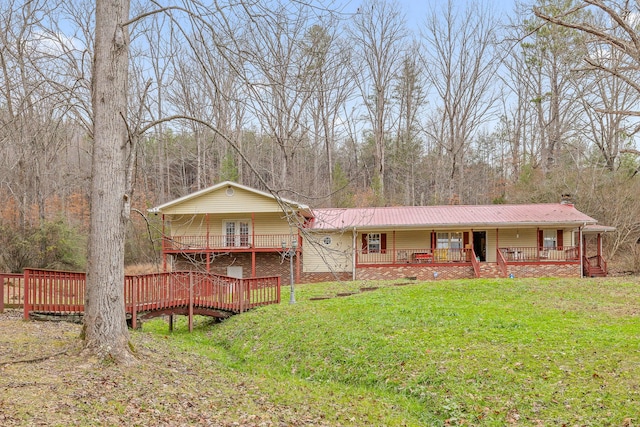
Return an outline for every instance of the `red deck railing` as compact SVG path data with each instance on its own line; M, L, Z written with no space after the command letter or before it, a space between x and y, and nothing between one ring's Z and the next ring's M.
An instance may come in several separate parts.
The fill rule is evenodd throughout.
M458 263L462 262L472 264L473 250L469 248L445 249L415 248L409 249L401 249L391 250L387 249L380 252L370 252L361 250L357 251L357 265L384 265L421 264L438 263L442 264L451 263Z
M6 273L0 273L0 291L2 294L0 297L0 313L4 312L4 308L19 308L23 306L24 295L23 294L24 283L22 274Z
M283 241L290 245L291 239L291 234L275 234L263 235L259 234L253 235L249 234L247 235L238 235L230 236L226 235L176 236L167 236L163 242L163 249L166 251L185 251L208 250L238 250L251 248L262 249L280 249Z
M190 312L195 308L218 310L234 313L240 313L256 307L280 302L280 277L270 277L237 279L225 276L189 271L129 276L125 276L124 291L126 313L132 315L134 328L137 313L189 307ZM24 316L27 320L31 312L63 314L79 314L84 313L86 273L26 269L24 275Z
M579 262L579 248L576 246L566 246L564 247L545 248L533 247L517 247L499 248L499 251L502 255L506 263L531 262L545 262L549 261L572 262Z
M500 269L501 273L503 277L507 277L508 271L507 264L502 252L499 248L496 255L497 263Z

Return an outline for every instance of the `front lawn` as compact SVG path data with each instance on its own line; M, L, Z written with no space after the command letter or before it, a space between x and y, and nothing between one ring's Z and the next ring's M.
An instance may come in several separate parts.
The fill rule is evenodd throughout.
M334 283L297 286L297 304L291 306L284 292L282 304L255 310L213 326L202 318L193 335L180 328L166 341L215 360L240 375L260 379L261 390L291 405L310 405L325 416L328 422L368 425L600 425L631 426L640 422L640 286L633 280L506 279L502 280L470 280L417 283L404 286L385 284L375 291L322 300L309 299L319 295L336 295L343 287ZM156 320L145 325L145 330L166 336L167 324ZM351 283L348 290L355 290L358 284Z

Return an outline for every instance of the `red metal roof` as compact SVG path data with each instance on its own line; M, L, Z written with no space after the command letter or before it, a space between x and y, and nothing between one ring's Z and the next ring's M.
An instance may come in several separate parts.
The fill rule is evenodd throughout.
M495 226L507 227L526 226L580 225L597 223L596 220L579 211L572 204L524 204L520 205L463 205L395 207L350 208L346 209L333 208L327 209L313 209L314 219L312 229L323 230L330 230L346 228L422 228L426 227L441 228L465 226L471 228Z

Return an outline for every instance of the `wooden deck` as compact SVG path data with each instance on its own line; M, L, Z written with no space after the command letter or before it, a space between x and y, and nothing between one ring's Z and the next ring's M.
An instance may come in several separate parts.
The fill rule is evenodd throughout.
M270 277L239 279L224 276L192 271L182 271L131 276L125 276L124 287L126 313L130 317L132 327L136 328L138 319L166 314L183 314L189 316L189 327L191 331L193 315L198 314L219 317L226 317L249 310L253 308L280 302L280 277ZM85 294L85 273L29 269L25 269L23 281L23 289L21 294L25 320L29 318L31 314L80 315L84 313Z

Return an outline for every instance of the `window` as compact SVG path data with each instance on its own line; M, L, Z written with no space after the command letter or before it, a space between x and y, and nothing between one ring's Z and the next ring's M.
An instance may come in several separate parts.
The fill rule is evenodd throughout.
M463 236L462 232L437 232L436 249L462 249L463 245Z
M547 249L551 249L556 247L557 246L557 242L556 237L557 239L556 231L554 230L543 230L543 247Z
M380 233L370 233L369 232L367 242L368 240L368 252L371 253L380 253L381 251L381 242Z
M364 233L362 236L362 253L386 253L386 233Z
M224 221L224 227L225 247L245 247L250 245L251 243L249 228L249 221Z

